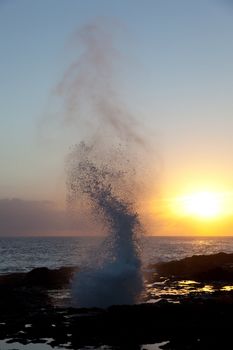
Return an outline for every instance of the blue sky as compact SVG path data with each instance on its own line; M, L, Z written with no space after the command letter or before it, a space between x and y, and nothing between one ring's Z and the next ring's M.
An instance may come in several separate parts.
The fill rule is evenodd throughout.
M128 107L135 116L151 133L155 147L162 158L161 183L166 193L178 191L194 183L197 172L200 186L210 183L220 188L232 190L233 122L233 64L233 6L230 1L206 0L144 0L105 1L101 0L42 0L38 1L22 0L0 1L0 118L1 122L0 135L0 149L1 171L0 198L21 198L25 200L41 200L62 201L65 197L64 159L70 146L82 138L78 130L47 134L45 139L41 134L41 123L50 112L50 105L58 103L51 98L54 88L77 53L72 47L70 41L73 33L87 24L97 20L106 22L109 30L115 32L114 44L120 54L116 82L116 89Z

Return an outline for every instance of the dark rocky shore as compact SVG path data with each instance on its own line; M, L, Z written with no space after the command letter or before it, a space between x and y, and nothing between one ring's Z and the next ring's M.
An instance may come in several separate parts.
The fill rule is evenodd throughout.
M155 295L157 290L161 292L161 286L166 289L162 297L157 298L157 302L128 306L113 306L105 310L99 309L77 309L67 306L58 306L51 291L67 288L74 272L74 268L65 267L55 270L44 268L35 269L28 273L19 273L0 276L0 339L9 339L13 342L28 343L42 343L49 337L51 346L59 346L72 349L81 349L85 346L99 346L103 344L110 345L117 349L141 349L141 344L151 344L165 341L169 342L160 348L167 349L233 349L232 329L233 301L233 292L230 288L233 284L233 254L221 253L207 256L195 256L177 261L152 265L147 269L146 278L149 284L153 285ZM195 291L195 288L185 294L179 294L179 283L190 280L198 286L207 284L213 286L213 291ZM177 288L172 302L165 296L168 288Z

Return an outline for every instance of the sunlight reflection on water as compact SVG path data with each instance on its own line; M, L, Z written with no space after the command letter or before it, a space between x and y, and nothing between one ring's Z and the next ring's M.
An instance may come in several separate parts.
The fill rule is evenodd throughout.
M204 284L200 282L189 280L174 281L164 280L165 281L150 283L146 284L147 288L147 302L157 302L162 299L166 299L166 300L174 302L178 302L177 298L187 296L195 296L193 295L200 296L206 294L211 294L219 291L224 292L228 292L233 291L233 285L211 284Z
M221 289L221 291L233 291L233 285L228 285L230 286L223 286Z

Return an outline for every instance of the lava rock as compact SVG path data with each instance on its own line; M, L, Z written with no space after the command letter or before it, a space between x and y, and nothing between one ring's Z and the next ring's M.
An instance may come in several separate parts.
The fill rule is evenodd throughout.
M149 267L157 272L157 277L161 277L159 276L181 279L192 279L201 281L206 280L220 280L233 281L233 254L221 253L216 254L208 255L196 255L179 260L154 264Z

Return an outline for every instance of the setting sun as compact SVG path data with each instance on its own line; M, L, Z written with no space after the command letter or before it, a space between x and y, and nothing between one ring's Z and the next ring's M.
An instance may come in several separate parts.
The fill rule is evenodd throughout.
M200 192L185 196L181 199L182 201L183 208L185 213L203 218L211 218L215 217L219 215L221 211L221 201L218 194L210 192L206 192L202 191L204 192Z
M214 218L220 215L222 210L222 202L219 194L214 192L204 191L200 191L202 192L197 192L177 198L180 205L180 209L184 214L193 216L205 219Z

